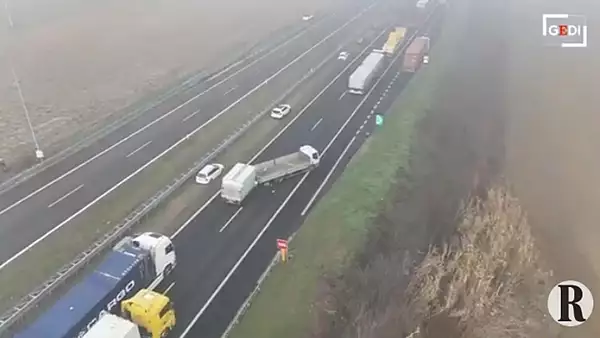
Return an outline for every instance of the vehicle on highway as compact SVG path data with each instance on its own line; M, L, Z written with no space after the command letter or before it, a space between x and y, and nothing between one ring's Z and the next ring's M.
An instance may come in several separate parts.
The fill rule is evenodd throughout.
M357 40L357 44L363 44L364 40L364 38L362 37Z
M429 0L418 0L416 4L416 7L420 9L423 9L427 7Z
M338 60L341 60L346 61L349 56L349 53L344 51L342 53L341 51L338 57Z
M428 64L429 62L429 55L424 55L423 58L423 64Z
M129 299L122 301L121 306L121 313L122 317L109 313L102 316L89 330L82 338L161 338L166 336L173 328L176 322L175 312L170 298L164 295L154 291L146 289L141 289L136 295Z
M373 82L373 81L378 75L383 66L384 53L380 50L373 50L365 59L362 63L350 76L348 82L349 93L363 95L369 88Z
M420 36L413 40L413 41L408 47L405 53L403 61L401 71L415 73L423 62L425 57L429 51L430 40L428 37Z
M308 21L312 19L313 17L313 15L304 15L302 19L304 21Z
M207 184L220 176L224 169L224 167L222 164L212 163L214 164L209 164L204 167L197 173L196 178L196 182L199 184Z
M299 151L260 163L252 165L242 163L238 163L223 177L222 182L221 196L227 203L239 205L257 185L264 184L271 182L278 182L286 178L309 171L318 166L320 162L320 154L316 149L309 145L300 146Z
M85 275L81 281L72 287L48 309L28 326L14 336L14 338L67 338L80 337L87 332L100 317L107 313L119 314L122 301L134 295L140 290L145 288L152 290L170 275L176 265L176 258L173 243L169 237L157 233L147 232L133 238L128 236L119 241L111 251L107 253L98 267Z
M271 117L276 119L280 119L286 116L291 110L291 106L287 104L281 104L271 110Z

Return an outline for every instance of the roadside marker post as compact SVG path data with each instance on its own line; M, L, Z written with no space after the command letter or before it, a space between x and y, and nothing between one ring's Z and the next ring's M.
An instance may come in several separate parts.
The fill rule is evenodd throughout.
M280 251L283 263L284 261L284 264L287 260L288 245L288 241L284 239L277 239L277 247Z

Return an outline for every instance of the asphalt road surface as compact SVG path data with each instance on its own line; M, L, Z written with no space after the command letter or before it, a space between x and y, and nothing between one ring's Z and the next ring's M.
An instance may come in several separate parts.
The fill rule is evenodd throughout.
M292 84L302 74L318 63L356 32L352 29L355 23L372 13L364 9L371 5L371 1L359 1L341 12L319 21L278 46L233 65L191 89L176 95L95 143L0 195L0 270L49 235L91 208L101 199L110 197L111 192L147 167L155 160L181 143L185 135L200 132L218 118L234 111L234 107L244 104L254 93L268 89L269 85L281 85L278 80L287 76Z
M275 239L286 238L299 228L304 219L305 211L324 194L338 177L350 159L374 128L374 114L385 112L413 75L399 72L401 57L391 64L391 57L386 71L367 96L356 96L346 93L348 77L371 49L367 49L319 96L271 143L254 160L263 161L295 151L303 144L310 144L322 152L321 165L313 171L271 186L258 187L247 198L241 207L226 204L218 197L211 200L198 211L174 237L178 258L174 285L169 285L168 291L178 312L178 325L173 337L220 337L235 314L276 252ZM436 11L423 29L428 31L439 22L441 11ZM374 45L382 44L387 36L381 36ZM430 34L434 43L436 36ZM415 31L409 30L411 36Z

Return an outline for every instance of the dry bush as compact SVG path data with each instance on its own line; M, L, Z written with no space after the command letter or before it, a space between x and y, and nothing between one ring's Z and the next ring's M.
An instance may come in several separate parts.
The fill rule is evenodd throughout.
M517 200L511 196L504 186L497 186L489 190L485 201L475 199L465 207L455 240L441 248L432 248L415 271L406 293L406 313L410 316L407 322L420 329L424 337L433 336L426 333L431 331L432 318L445 318L455 325L453 329L456 337L482 338L529 337L544 331L547 326L544 320L544 286L548 276L539 265L539 255L534 243L526 217Z
M544 312L546 283L548 276L540 265L538 252L534 244L526 217L517 200L509 194L505 186L495 186L487 191L486 200L474 199L461 209L457 233L448 244L438 247L431 247L427 253L410 253L399 246L395 252L386 251L375 254L365 265L355 267L330 281L330 293L334 295L335 310L322 315L330 320L330 327L318 336L324 337L365 338L397 338L401 337L420 338L513 338L547 336ZM421 262L415 267L415 261Z

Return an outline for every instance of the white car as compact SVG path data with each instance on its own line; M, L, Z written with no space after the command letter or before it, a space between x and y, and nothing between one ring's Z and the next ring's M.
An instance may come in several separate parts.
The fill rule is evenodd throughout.
M424 55L423 58L423 64L428 64L429 62L429 57L428 55Z
M304 15L302 19L304 21L308 21L312 19L313 17L313 15Z
M338 60L343 60L343 61L347 60L348 56L349 58L349 53L347 52L341 52L338 57Z
M223 171L224 167L222 164L208 164L197 173L196 178L196 182L199 184L208 184L213 180L220 176Z
M271 113L271 117L276 119L280 119L287 115L291 110L291 106L287 104L281 104L274 108Z

